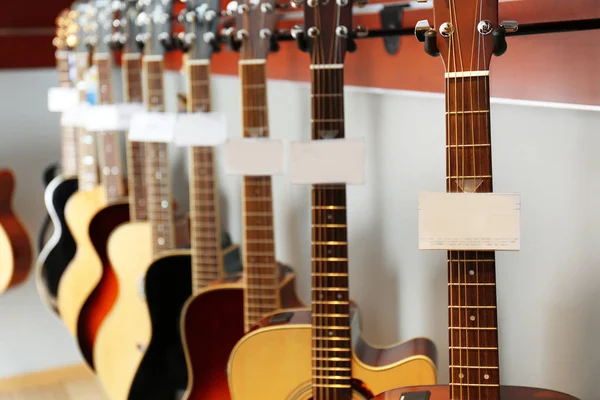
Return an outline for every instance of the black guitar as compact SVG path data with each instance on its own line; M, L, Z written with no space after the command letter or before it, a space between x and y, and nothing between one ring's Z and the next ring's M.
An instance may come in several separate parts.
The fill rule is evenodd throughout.
M181 340L180 318L183 307L194 291L216 280L238 279L242 269L239 248L232 246L228 235L221 233L218 209L219 197L216 185L213 147L192 147L190 151L191 170L190 193L191 251L179 251L164 254L153 262L146 273L145 284L145 293L151 319L152 337L132 385L129 400L155 400L173 399L187 387L187 367ZM218 0L188 0L187 9L183 11L188 31L194 32L197 40L175 39L182 49L188 50L187 73L190 81L187 106L189 112L209 111L210 103L209 78L207 64L209 55L219 47L216 41L211 41L207 32L215 33L219 23L218 13L220 9ZM149 195L148 210L151 221L156 213L165 212L160 207L163 198L168 198L168 193L157 193L163 196L157 200L152 183L148 187ZM146 46L151 52L157 44L154 37L161 34L157 21L150 21L154 29ZM148 91L156 95L162 89L162 82L146 82ZM154 0L152 16L161 17L158 9L164 2ZM155 62L155 58L144 62L144 67L151 71L161 70L150 63ZM216 264L214 270L205 269L207 264ZM163 221L168 218L157 216L156 220ZM150 159L150 167L157 164ZM163 28L163 32L169 32L168 28ZM187 35L188 39L195 35ZM152 100L146 99L147 104Z

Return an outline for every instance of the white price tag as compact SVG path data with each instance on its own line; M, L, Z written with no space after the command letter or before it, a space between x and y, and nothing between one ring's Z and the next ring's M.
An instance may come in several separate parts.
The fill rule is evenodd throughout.
M78 90L74 88L60 87L50 88L48 92L48 108L50 112L64 112L74 108L78 106L80 102L80 95Z
M175 144L178 146L217 146L225 143L227 139L227 128L225 115L221 112L199 112L201 113L179 114L178 116L175 131Z
M62 113L61 118L61 126L66 127L76 128L80 128L84 127L86 116L90 105L83 103Z
M284 173L284 148L282 140L277 140L265 138L261 139L247 139L232 139L228 140L224 147L225 157L225 165L226 173L232 175L255 176L279 175Z
M167 112L143 112L141 113L137 113L132 116L129 132L129 140L133 141L148 142L157 142L168 143L172 142L177 118L175 113Z
M293 184L320 184L327 183L338 184L361 185L365 183L365 145L363 139L331 139L327 140L316 140L308 142L293 142L291 149L291 180Z
M419 193L419 248L423 250L463 250L516 251L520 250L520 194L482 193Z
M128 130L131 124L131 120L133 115L144 111L144 105L137 103L133 103L129 104L107 105L98 105L89 107L86 117L85 125L85 129L89 131L123 131Z

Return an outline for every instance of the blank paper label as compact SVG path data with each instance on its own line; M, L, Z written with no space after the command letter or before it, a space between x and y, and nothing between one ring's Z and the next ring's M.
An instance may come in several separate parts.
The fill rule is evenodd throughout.
M419 248L423 250L484 250L515 251L520 250L520 194L482 193L435 193L425 192L419 194Z
M227 174L247 176L260 176L279 175L284 173L284 147L282 141L270 139L229 139L224 147L225 153L225 168Z
M175 144L178 146L217 146L225 143L227 139L227 128L225 115L221 112L199 112L201 113L179 114L178 117L175 132Z
M364 141L355 139L331 139L329 140L318 140L307 142L293 142L291 149L291 181L295 184L323 184L327 183L338 184L361 185L365 183L365 148Z
M127 104L109 105L97 105L89 107L85 119L85 129L89 131L123 131L128 130L131 124L131 120L134 114L140 113L144 112L144 105L137 103L125 103Z
M48 92L48 108L50 112L64 112L74 108L78 106L80 102L80 96L79 91L75 88L68 88L58 87L56 88L50 88Z
M175 125L177 117L175 113L161 112L143 112L132 115L129 133L129 140L133 141L148 142L169 143L173 141Z

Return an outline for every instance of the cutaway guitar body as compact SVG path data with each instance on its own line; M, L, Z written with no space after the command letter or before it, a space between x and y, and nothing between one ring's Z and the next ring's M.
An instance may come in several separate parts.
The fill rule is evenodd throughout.
M78 182L76 178L65 178L58 176L51 181L45 191L45 204L53 225L53 233L39 255L36 264L36 281L39 295L51 310L58 313L57 298L59 283L64 272L76 253L76 245L65 218L65 208L68 201L78 189Z
M97 376L111 400L127 400L132 383L150 340L151 334L150 318L143 291L143 284L147 269L152 260L151 227L148 222L130 222L117 227L110 236L108 242L108 255L119 286L116 302L99 328L94 345L94 363Z
M229 381L232 399L257 399L306 400L311 399L313 394L311 370L313 356L311 334L311 311L307 309L286 311L264 318L261 322L260 328L247 334L233 349L228 367ZM402 382L407 385L436 382L436 370L435 365L436 351L432 342L425 338L417 338L391 347L383 348L372 347L359 336L360 328L357 309L352 309L351 316L352 359L351 364L353 383L352 399L367 399L376 394L398 386ZM277 366L265 374L263 366Z
M165 399L176 398L176 394L185 390L187 386L187 367L181 337L181 321L182 309L192 294L192 258L189 251L174 251L169 255L155 260L147 271L145 282L145 291L152 324L152 337L133 384L128 399L132 400L153 399ZM242 270L238 246L231 246L224 250L223 263L227 272L236 279ZM231 243L225 236L222 241L223 245Z
M101 261L103 272L92 293L85 303L80 313L78 321L78 344L82 354L89 365L94 367L93 354L94 344L99 328L115 302L118 292L118 283L107 253L107 245L110 234L120 225L129 221L129 203L121 203L112 205L98 212L92 220L89 227L89 235L95 250Z
M30 238L22 223L12 211L12 198L15 186L15 181L13 173L9 170L0 170L0 294L8 289L24 282L28 277L32 262L32 252Z
M439 385L437 386L411 387L392 390L375 397L373 400L450 400L450 389L448 385ZM500 398L503 400L577 400L575 397L559 392L548 390L528 387L506 386L500 386ZM485 400L485 397L477 397L469 396L470 399Z
M231 351L235 345L244 335L244 294L242 282L219 282L210 286L188 300L182 316L183 343L185 348L188 371L191 375L184 400L221 400L230 399L227 377L227 364ZM289 267L280 266L280 292L282 308L299 307L301 304L295 293L295 275ZM266 399L271 397L256 397ZM254 397L243 397L249 399Z
M93 218L105 205L105 195L102 187L98 186L88 191L77 191L67 203L65 210L66 221L73 236L77 247L75 256L64 272L59 284L58 293L58 306L61 317L66 326L73 336L77 337L78 322L79 316L85 302L100 279L103 271L102 264L89 235L89 227Z

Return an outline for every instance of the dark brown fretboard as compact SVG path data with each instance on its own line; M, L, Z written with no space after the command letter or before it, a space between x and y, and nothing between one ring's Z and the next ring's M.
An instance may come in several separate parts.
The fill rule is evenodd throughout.
M114 131L105 131L99 135L98 140L100 149L99 153L101 161L101 172L102 182L105 190L107 202L112 203L123 198L125 194L125 187L123 181L123 168L121 158L121 151L119 139L119 133ZM110 53L100 53L94 55L94 62L97 68L98 74L98 104L103 105L114 104L114 99L112 85L112 65Z
M313 399L340 398L338 399L351 399L351 350L349 304L348 257L347 236L346 186L342 184L313 184L312 193L312 336ZM312 140L344 138L343 68L322 68L314 64L311 68L312 98Z
M491 251L448 251L449 277L449 326L451 399L476 399L499 400L499 375L495 264L495 253ZM492 170L489 95L489 81L487 76L447 78L446 84L447 166L447 192L492 192Z
M244 261L245 273L245 327L247 331L265 315L278 310L280 306L278 269L275 254L271 176L245 176L243 180ZM267 101L266 72L265 60L242 60L239 65L242 89L243 134L248 138L269 137Z
M223 270L221 248L221 237L219 207L219 200L213 147L190 147L191 173L190 186L191 238L193 291L195 293L223 276ZM211 107L210 92L210 68L208 60L188 60L186 64L189 88L188 112L209 112Z
M145 147L144 143L127 140L127 157L130 215L132 221L145 221L147 218L147 197L144 170L144 157ZM143 103L142 82L142 76L141 55L138 53L124 53L122 57L122 66L124 85L124 101L130 103Z
M69 126L63 126L61 129L61 154L62 174L66 177L72 177L77 175L77 137L76 128ZM60 87L72 87L73 83L71 81L70 72L69 51L57 51L55 55Z
M145 152L145 169L147 188L147 206L148 216L152 229L152 245L154 257L175 247L174 224L173 208L171 204L170 170L169 166L168 147L166 143L153 143L146 143ZM146 56L143 60L143 67L145 71L146 83L144 94L144 102L148 111L157 112L164 112L163 58L154 56L150 57Z

